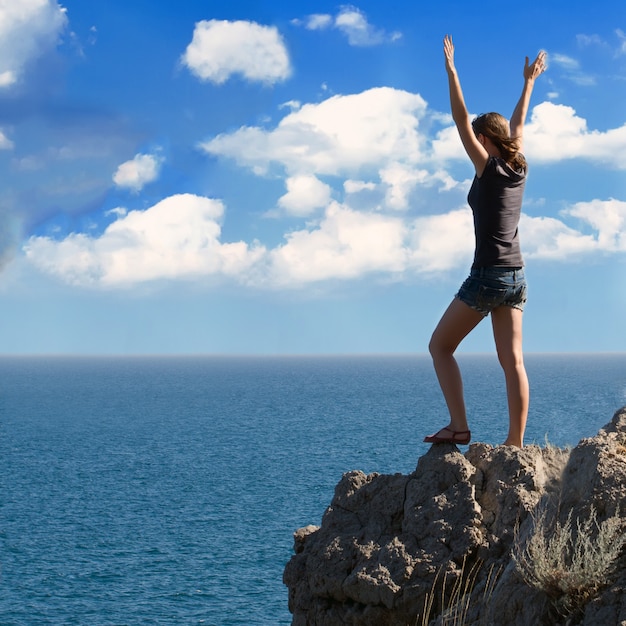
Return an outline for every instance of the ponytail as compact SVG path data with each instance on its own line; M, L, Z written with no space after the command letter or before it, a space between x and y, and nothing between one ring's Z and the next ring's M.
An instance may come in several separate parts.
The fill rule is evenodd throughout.
M503 158L514 170L526 172L527 164L525 157L519 150L519 141L517 137L511 137L508 122L503 116L498 113L493 112L480 115L472 121L472 126L476 135L482 134L490 139L499 150Z

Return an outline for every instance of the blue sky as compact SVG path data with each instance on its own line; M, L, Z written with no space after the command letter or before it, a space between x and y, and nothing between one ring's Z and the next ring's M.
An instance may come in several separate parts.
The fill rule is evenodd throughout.
M4 189L0 201L0 353L163 354L423 353L438 319L470 268L473 244L471 215L465 199L473 172L451 123L442 48L443 35L453 34L456 60L470 113L494 110L510 115L521 90L524 58L546 49L550 67L537 81L526 126L525 145L530 170L520 231L530 289L525 321L525 347L528 352L626 351L626 4L614 1L529 3L510 14L481 10L467 2L387 2L329 3L112 0L24 0L0 3L0 165ZM487 321L463 345L466 352L491 352L493 343Z

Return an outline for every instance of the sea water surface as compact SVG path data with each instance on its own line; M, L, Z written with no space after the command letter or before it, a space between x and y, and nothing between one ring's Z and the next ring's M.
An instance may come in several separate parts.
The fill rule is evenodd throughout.
M3 626L56 624L105 625L141 624L278 625L291 623L281 572L292 553L294 529L311 523L318 524L343 472L354 469L379 473L411 472L427 447L421 439L447 422L445 407L427 356L359 357L128 357L124 358L0 357L0 622ZM526 361L533 391L526 443L576 445L581 438L594 435L626 401L626 355L529 355ZM497 444L505 438L507 417L503 378L495 356L460 356L473 440Z

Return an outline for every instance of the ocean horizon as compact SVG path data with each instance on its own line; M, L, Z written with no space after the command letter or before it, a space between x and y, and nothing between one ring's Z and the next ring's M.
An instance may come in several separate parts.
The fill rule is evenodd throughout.
M428 355L80 355L0 356L0 623L6 626L32 624L134 624L285 625L291 622L281 573L292 552L294 530L319 522L343 473L357 468L367 473L410 473L428 448L422 437L446 424L447 414ZM626 353L530 354L525 355L532 395L525 443L569 447L596 433L626 401ZM472 440L498 445L506 437L507 411L503 376L494 354L460 354Z

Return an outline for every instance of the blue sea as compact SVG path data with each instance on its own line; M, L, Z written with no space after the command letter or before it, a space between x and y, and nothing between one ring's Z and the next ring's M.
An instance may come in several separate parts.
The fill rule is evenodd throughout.
M119 625L128 624L285 625L291 622L281 573L292 552L294 529L312 523L318 524L343 472L353 469L380 473L411 472L427 448L421 439L447 422L445 407L427 356L352 357L20 357L0 357L0 623L4 625ZM533 393L526 442L570 446L597 432L626 401L626 355L528 355L526 360ZM507 416L503 378L495 356L460 356L473 440L496 444L505 439Z

